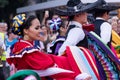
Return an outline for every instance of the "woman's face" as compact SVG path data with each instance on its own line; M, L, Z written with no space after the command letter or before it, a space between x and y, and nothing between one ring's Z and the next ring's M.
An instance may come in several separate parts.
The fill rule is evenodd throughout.
M41 27L39 20L37 18L35 19L31 22L31 24L30 28L25 30L25 34L28 36L28 40L40 40L40 34L41 30L40 25Z

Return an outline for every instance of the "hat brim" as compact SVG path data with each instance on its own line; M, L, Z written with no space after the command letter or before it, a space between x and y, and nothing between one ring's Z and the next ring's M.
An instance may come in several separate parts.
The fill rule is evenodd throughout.
M104 0L99 0L95 2L90 4L81 4L80 2L81 7L76 10L73 9L75 8L74 6L72 10L69 9L72 7L67 7L66 5L66 8L62 9L58 8L54 9L56 10L56 14L64 16L69 16L76 15L83 12L88 12L94 8L94 7L99 6L105 4Z
M120 8L120 6L115 5L111 4L109 4L105 5L96 7L90 11L89 10L90 13L103 11L111 11L116 10Z
M69 16L76 15L80 13L85 12L90 9L86 7L83 7L83 8L76 11L75 10L71 10L71 11L66 8L67 9L63 9L57 8L55 9L56 11L55 10L56 14L64 16ZM83 6L84 6L84 5L83 4Z

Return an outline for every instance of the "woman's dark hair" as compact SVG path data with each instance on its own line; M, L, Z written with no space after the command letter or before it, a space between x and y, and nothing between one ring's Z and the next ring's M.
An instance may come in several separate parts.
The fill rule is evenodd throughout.
M23 33L23 29L30 29L28 28L32 25L31 22L38 17L35 17L37 16L32 15L28 17L25 21L20 27L21 27L21 33L22 37L24 34Z

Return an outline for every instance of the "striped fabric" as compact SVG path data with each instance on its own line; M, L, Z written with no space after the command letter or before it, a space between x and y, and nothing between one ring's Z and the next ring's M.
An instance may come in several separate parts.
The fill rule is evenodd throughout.
M41 51L35 47L27 47L17 52L13 53L11 52L9 57L8 55L8 59L10 56L11 58L14 57L12 58L16 57L20 57L18 58L24 57L22 56L26 53L29 53L27 54L37 51Z
M80 71L80 73L87 73L91 75L93 80L100 80L97 68L96 67L95 61L93 56L90 52L90 51L82 47L78 48L80 47L73 46L69 46L68 48L67 46L66 53L67 55L69 60L67 60L71 62L70 63L72 67L73 71ZM73 57L73 61L72 59ZM75 64L74 62L75 60ZM79 70L76 70L77 69Z
M91 33L87 33L89 46L90 49L94 55L96 59L97 63L97 67L99 71L100 77L101 78L104 80L119 80L119 76L120 72L118 68L117 67L117 63L119 66L120 63L110 49L103 43L102 42L98 36L97 38L97 34L96 36L92 31Z

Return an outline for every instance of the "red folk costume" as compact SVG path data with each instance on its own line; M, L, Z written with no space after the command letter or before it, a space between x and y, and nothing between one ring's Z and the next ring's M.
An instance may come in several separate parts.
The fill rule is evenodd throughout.
M80 71L80 70L77 65L79 65L80 64L76 64L76 62L71 52L66 52L68 53L64 55L66 56L57 56L44 53L37 47L36 46L34 43L34 41L26 41L21 39L16 43L15 42L14 46L12 46L10 55L9 56L7 59L7 60L10 65L14 65L17 70L31 69L32 70L36 71L40 76L41 77L49 76L57 80L76 80L85 79L87 77L88 79L89 75L84 71L89 71L87 70ZM27 21L24 14L20 14L22 15L18 15L13 18L13 23L12 32L15 34L20 35L23 34L19 31L21 30L23 26L21 26L23 22ZM37 17L32 16L31 15L29 19L33 18L34 19ZM78 50L80 50L79 47ZM81 69L81 66L80 67ZM81 73L83 74L80 74Z
M19 40L14 46L12 50L12 53L11 53L9 58L7 60L9 64L14 64L17 69L18 70L25 69L29 69L36 70L36 72L38 72L40 76L52 76L52 77L57 79L57 80L61 79L62 80L65 78L65 80L74 80L76 76L80 73L80 71L76 69L76 71L73 71L71 67L69 67L73 64L75 64L75 62L70 62L66 56L56 56L48 54L41 52L40 51L38 48L34 47L34 42L27 41L21 40ZM43 73L43 74L41 73L42 71ZM57 71L52 71L55 70ZM77 67L76 65L75 67Z
M47 54L39 51L41 50L39 49L38 48L34 46L34 42L26 41L25 41L21 39L21 40L18 41L14 46L12 50L12 52L7 60L9 64L14 64L17 69L18 70L29 69L34 70L41 76L39 77L50 76L56 79L57 80L75 80L82 78L82 79L86 77L87 76L89 75L85 73L82 73L83 71L79 69L79 68L74 58L73 59L73 55L68 49L66 52L64 56L58 56ZM89 62L92 64L92 68L94 72L98 79L98 74L94 63L94 68L92 62L96 63L95 62L93 57L92 56L92 61L90 62L90 59ZM91 58L87 58L89 59ZM83 67L85 67L84 65ZM80 74L81 73L83 74ZM78 75L80 76L77 76Z

